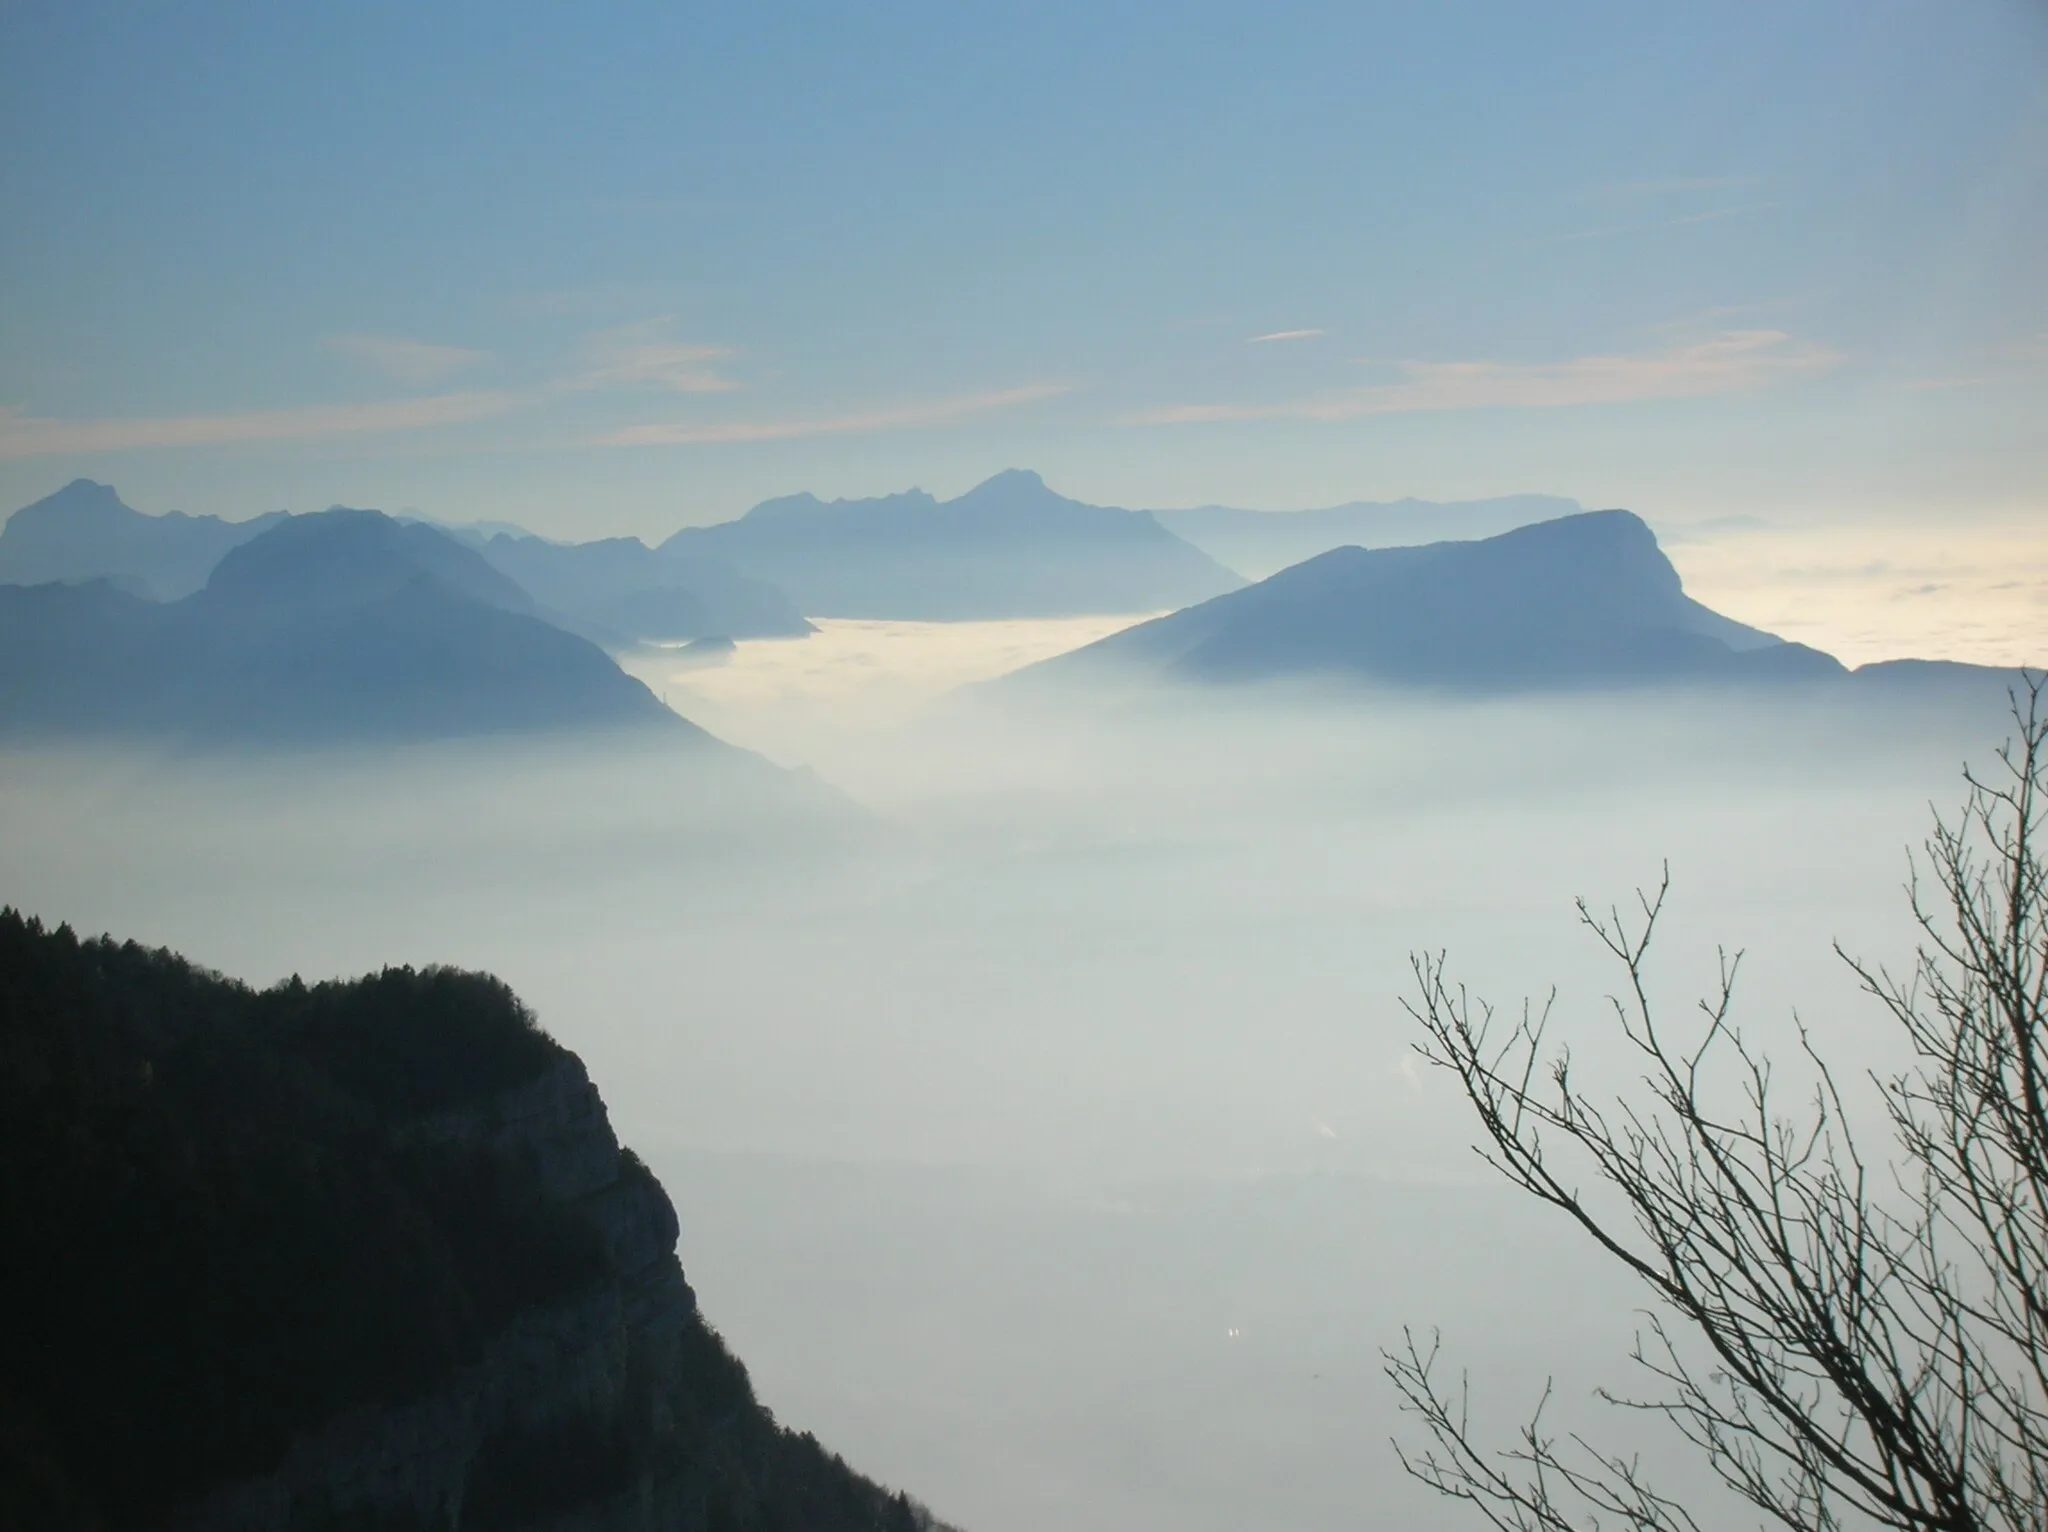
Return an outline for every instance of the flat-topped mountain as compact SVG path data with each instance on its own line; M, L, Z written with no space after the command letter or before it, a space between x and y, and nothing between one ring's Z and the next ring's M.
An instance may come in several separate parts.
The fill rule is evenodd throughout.
M1575 514L1583 508L1576 501L1562 497L1530 494L1462 502L1430 502L1409 498L1392 502L1354 502L1332 507L1284 512L1265 512L1214 506L1152 512L1161 524L1239 573L1256 580L1343 545L1378 548L1484 538L1522 526Z
M373 511L339 510L285 519L223 556L204 589L176 602L154 603L100 580L81 585L0 586L0 733L348 743L609 726L654 726L709 743L594 645L543 620L529 595L473 551L430 527L400 523Z
M823 502L807 494L766 501L735 522L680 531L660 547L664 557L712 555L785 589L809 616L954 620L1151 611L1207 599L1243 584L1237 575L1165 528L1150 513L1086 505L1057 495L1034 473L1013 469L943 503L918 490L873 499Z
M351 982L285 982L261 993L163 952L43 927L0 910L0 1285L9 1321L0 1356L0 1521L40 1532L293 1532L309 1528L380 1528L936 1532L927 1511L855 1472L811 1437L779 1426L701 1310L675 1253L679 1229L671 1201L646 1165L619 1144L585 1068L494 978L444 969L391 969Z
M1831 657L1737 623L1691 600L1648 526L1625 510L1575 514L1482 540L1374 550L1340 547L1242 590L1143 624L1019 674L1041 678L1129 672L1178 680L1211 682L1329 675L1403 686L1489 691L1622 685L1669 680L1813 677L1845 673Z
M106 579L134 593L159 600L174 600L200 589L225 553L282 520L281 511L246 522L229 522L210 515L145 515L125 505L110 486L79 478L55 493L15 512L0 529L0 584L32 584Z

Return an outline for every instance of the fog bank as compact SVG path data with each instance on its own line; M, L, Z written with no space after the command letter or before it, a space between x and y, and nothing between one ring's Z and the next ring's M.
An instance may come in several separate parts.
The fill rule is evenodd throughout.
M1600 1009L1613 980L1575 924L1572 897L1620 901L1670 863L1675 889L1655 975L1675 1012L1711 981L1717 944L1748 948L1742 1009L1757 1038L1782 1041L1794 1007L1852 1061L1881 1063L1885 1044L1829 945L1902 959L1904 850L1998 736L1995 718L1743 705L1724 697L1420 705L1386 698L1211 693L1142 707L1107 698L1046 712L960 697L916 711L914 666L888 707L747 693L736 668L714 728L820 774L861 810L831 824L750 800L676 755L597 742L255 759L19 752L0 762L0 898L51 919L164 944L257 983L438 960L500 973L588 1063L621 1131L667 1182L683 1215L682 1262L775 1411L978 1532L1036 1529L1422 1528L1468 1524L1403 1481L1385 1440L1398 1427L1376 1355L1406 1324L1439 1325L1511 1422L1555 1370L1563 1418L1584 1419L1592 1381L1627 1382L1628 1289L1481 1173L1461 1098L1413 1059L1408 953L1447 947L1455 973L1506 1005L1558 983L1560 1031L1589 1071L1627 1078Z

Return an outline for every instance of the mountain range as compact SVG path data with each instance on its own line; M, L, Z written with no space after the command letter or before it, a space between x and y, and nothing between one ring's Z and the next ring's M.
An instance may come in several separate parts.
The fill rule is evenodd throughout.
M442 527L415 517L398 518L468 544L535 599L528 604L538 615L609 648L709 637L802 636L812 629L784 593L712 559L661 558L635 539L618 538L583 544L554 544L498 522L465 528ZM177 512L149 516L131 509L108 485L81 479L14 513L0 529L0 584L77 583L101 578L132 594L168 603L195 593L229 552L290 518L282 511L238 523Z
M472 548L534 598L540 615L611 649L712 638L799 637L813 630L808 617L963 620L1154 612L1197 603L1339 545L1387 546L1482 536L1579 509L1574 501L1534 495L1460 503L1359 503L1302 512L1262 512L1215 506L1153 512L1097 506L1056 494L1035 473L1010 469L945 502L917 489L869 499L824 501L806 493L766 501L735 521L682 529L655 548L628 536L578 543L547 540L500 521L457 527L425 522ZM282 511L241 523L179 513L146 516L124 505L111 487L82 479L15 513L0 530L0 585L104 579L134 594L168 602L195 593L225 553L286 519Z
M1485 692L1700 682L1825 681L1849 674L1833 657L1739 624L1690 599L1648 525L1626 510L1575 512L1470 540L1325 550L1250 585L1147 513L1084 505L1051 492L1035 474L1012 470L944 503L920 492L827 504L807 495L766 502L735 522L683 530L654 550L632 538L563 545L503 529L450 530L347 509L246 522L138 515L105 487L81 481L15 515L0 534L0 574L61 576L35 585L0 585L0 731L308 741L388 740L600 726L650 725L708 742L619 669L602 649L655 638L724 653L733 636L803 635L810 615L936 620L1177 609L1022 673L1036 683L1091 674L1214 683L1334 675L1388 685ZM1567 502L1519 497L1450 507L1401 502L1298 513L1182 512L1193 532L1267 556L1349 531L1391 540L1445 527L1512 522ZM2007 671L1899 661L1856 671L1861 688L1905 699L2006 684ZM179 586L225 543L202 586L173 600L149 599Z
M711 638L738 639L805 636L815 631L795 602L778 586L746 574L717 557L658 553L635 538L612 538L577 544L557 543L528 534L502 532L471 543L491 566L515 581L549 611L571 621L588 636L617 650L638 643L672 643Z
M285 517L281 511L240 523L176 512L146 516L125 505L111 486L81 479L13 513L0 530L0 584L28 585L104 579L136 595L168 602L197 592L226 552L264 531Z
M14 735L164 736L188 739L319 743L383 741L602 726L655 728L708 745L712 739L672 713L595 645L544 620L530 596L477 553L430 527L404 524L372 511L338 510L280 519L225 553L202 589L173 602L153 602L104 580L0 587L0 731Z
M1010 469L945 502L918 489L873 499L824 502L807 493L767 501L734 522L683 529L660 546L664 556L711 555L784 588L808 616L942 620L991 619L1156 611L1206 599L1244 584L1240 576L1170 531L1148 512L1092 506L1057 495L1033 472Z

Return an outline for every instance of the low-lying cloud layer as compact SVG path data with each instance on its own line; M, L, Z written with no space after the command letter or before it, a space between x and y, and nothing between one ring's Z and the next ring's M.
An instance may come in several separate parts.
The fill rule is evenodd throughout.
M1739 524L1668 540L1668 550L1693 597L1739 620L1834 654L1850 665L1903 657L1931 657L2000 667L2042 663L2048 653L2048 549L2032 524L1870 528L1851 541L1831 530L1767 524Z

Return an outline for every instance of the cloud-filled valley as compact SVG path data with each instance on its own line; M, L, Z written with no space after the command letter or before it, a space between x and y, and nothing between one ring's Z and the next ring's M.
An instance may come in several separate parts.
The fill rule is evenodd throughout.
M2038 1532L2048 1489L2048 689L2048 9L1916 0L1614 4L688 7L121 7L24 0L0 8L0 299L0 1527L72 1532L1458 1532L1462 1528Z
M1715 944L1749 948L1744 1024L1785 1045L1792 1011L1855 1047L1860 1003L1829 942L1888 958L1903 952L1902 850L2000 732L1999 700L1974 687L1927 699L1693 685L1503 696L1293 683L1027 695L970 683L1119 629L1127 619L1101 614L946 623L824 616L815 635L747 640L725 662L691 668L680 649L626 647L625 666L728 740L820 779L816 797L776 796L652 739L568 732L251 756L45 738L12 746L0 790L9 846L0 901L172 947L257 982L444 961L500 974L589 1065L619 1125L677 1197L690 1280L776 1411L965 1526L1147 1528L1453 1526L1393 1465L1383 1443L1398 1426L1378 1357L1407 1324L1442 1325L1506 1410L1558 1375L1575 1421L1594 1382L1626 1383L1627 1291L1480 1173L1457 1094L1412 1056L1409 954L1445 947L1461 977L1507 1006L1559 984L1567 1036L1594 1075L1627 1076L1599 1010L1612 981L1573 922L1570 899L1623 900L1670 864L1678 893L1656 971L1676 1011L1710 981Z

